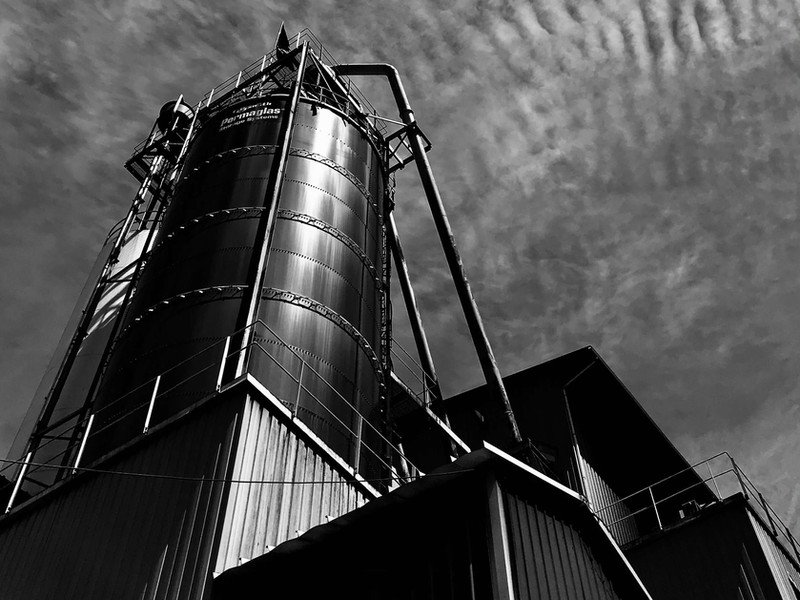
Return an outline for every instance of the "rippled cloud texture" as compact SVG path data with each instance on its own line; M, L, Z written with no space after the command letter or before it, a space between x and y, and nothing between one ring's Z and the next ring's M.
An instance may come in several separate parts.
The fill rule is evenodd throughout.
M586 344L593 344L690 460L729 449L795 527L800 499L798 379L800 368L800 234L797 167L800 156L800 20L797 0L640 0L468 2L322 2L234 2L207 6L188 1L83 2L0 2L0 167L4 193L0 207L0 335L5 344L0 357L0 449L8 447L107 230L124 214L136 187L120 165L146 133L161 103L182 93L191 101L271 47L279 23L285 20L290 33L309 26L340 61L389 61L400 69L421 124L435 145L430 156L503 373L509 373ZM398 185L398 218L445 390L451 394L481 382L417 183L405 172Z

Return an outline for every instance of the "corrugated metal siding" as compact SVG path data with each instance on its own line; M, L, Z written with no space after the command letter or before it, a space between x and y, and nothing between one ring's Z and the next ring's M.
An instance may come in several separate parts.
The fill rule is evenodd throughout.
M4 600L40 598L70 598L99 599L202 598L209 578L208 567L212 550L213 534L224 484L170 479L146 478L127 475L87 473L0 521L0 578ZM230 400L198 411L166 431L154 434L145 443L122 456L98 467L118 472L145 473L187 477L223 478L230 456L239 401Z
M797 596L792 588L792 582L800 589L800 572L762 524L759 520L748 511L748 517L754 529L760 545L779 590L782 600L796 600Z
M587 488L586 492L593 510L604 509L597 513L614 537L618 544L622 545L639 538L639 533L635 519L631 515L631 511L623 502L619 502L620 498L601 477L588 461L581 456L580 458L582 462Z
M231 484L215 571L221 572L262 554L271 548L285 541L296 537L312 527L349 512L366 502L367 498L324 459L301 440L271 410L252 398L247 399L242 425L242 433L236 453L233 475L233 480L249 480L281 483L247 484Z
M505 492L504 498L512 565L515 597L519 600L526 599L549 600L569 599L616 600L620 598L586 542L573 526L540 508L511 493Z

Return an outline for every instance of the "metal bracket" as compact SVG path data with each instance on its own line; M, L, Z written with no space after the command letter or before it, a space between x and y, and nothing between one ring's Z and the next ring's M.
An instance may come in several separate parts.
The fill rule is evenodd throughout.
M389 168L389 173L403 168L415 159L413 152L408 140L410 134L419 136L424 142L423 148L426 153L432 148L432 144L427 137L418 126L417 121L402 127L388 136L385 140L388 148ZM393 140L397 143L393 146L392 144Z

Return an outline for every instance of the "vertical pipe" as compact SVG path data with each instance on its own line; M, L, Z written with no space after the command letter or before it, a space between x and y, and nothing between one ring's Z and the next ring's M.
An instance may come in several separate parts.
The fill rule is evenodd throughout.
M393 212L388 214L387 231L391 250L397 270L396 276L399 282L406 307L416 347L424 373L424 386L432 391L437 404L441 402L441 412L435 411L439 414L444 414L443 399L436 374L434 364L411 282L407 265L401 245Z
M8 502L5 512L8 513L12 508L15 500L30 464L33 452L29 451L26 456L25 460L16 480L14 488Z
M257 314L269 251L269 247L276 218L281 189L292 138L294 117L299 100L308 52L308 44L304 42L301 49L297 77L293 83L288 111L285 116L280 144L280 153L272 180L271 195L268 187L267 211L262 217L259 233L260 237L256 247L260 247L257 261L251 274L251 283L247 305L247 309L239 325L241 327L246 327L253 323ZM248 348L256 332L254 326L249 332L245 331L242 336L239 359L236 370L236 377L243 375L247 366Z
M419 175L456 289L473 342L488 386L492 394L502 405L513 442L518 446L522 444L523 440L489 341L487 336L459 253L456 247L453 235L435 179L422 142L413 111L410 106L397 70L389 64L346 64L333 67L337 73L345 75L378 75L388 77L403 123L407 126L409 146L416 163Z
M406 113L404 120L414 130L409 132L409 141L443 249L472 338L488 386L494 397L502 403L513 441L517 446L523 442L506 390L481 318L459 253L455 244L454 238L435 179L420 138L416 130L416 124L411 113Z

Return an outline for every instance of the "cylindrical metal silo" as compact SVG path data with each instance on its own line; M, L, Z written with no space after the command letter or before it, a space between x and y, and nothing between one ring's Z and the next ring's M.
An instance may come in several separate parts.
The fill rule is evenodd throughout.
M278 170L284 120L289 118L291 98L284 90L258 97L244 98L200 115L172 200L166 210L157 241L143 271L105 375L94 410L97 417L88 452L97 457L141 433L156 377L161 375L150 422L154 424L180 412L216 389L223 340L233 335L234 345L246 311L267 213L274 208L274 226L266 234L268 254L252 332L256 346L250 346L246 369L350 464L375 464L369 457L380 451L375 430L380 428L380 405L383 363L381 333L385 325L382 276L385 247L383 224L386 169L381 139L365 120L310 94L301 94L294 113L286 163ZM274 186L281 190L277 206L270 207ZM370 449L362 453L360 441Z

